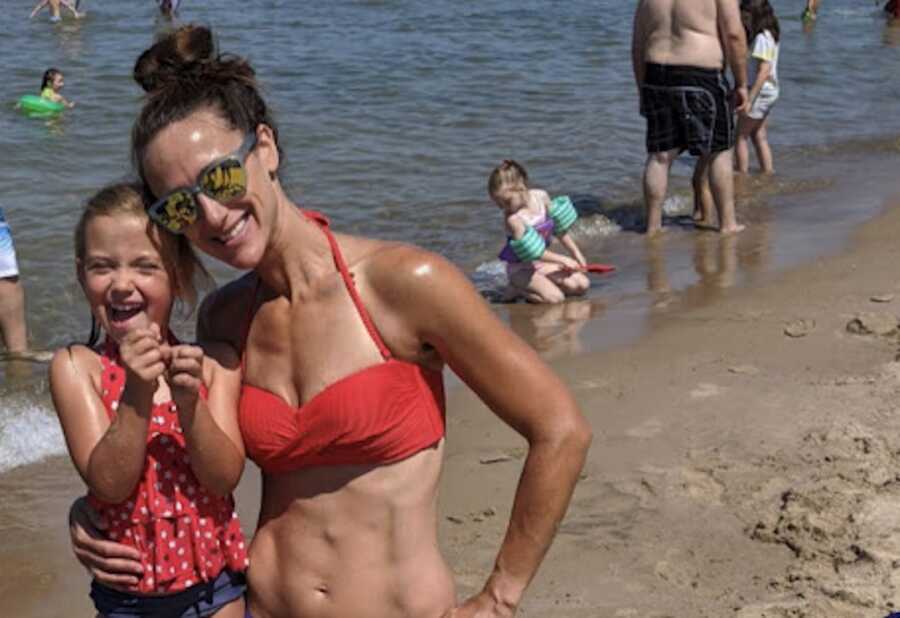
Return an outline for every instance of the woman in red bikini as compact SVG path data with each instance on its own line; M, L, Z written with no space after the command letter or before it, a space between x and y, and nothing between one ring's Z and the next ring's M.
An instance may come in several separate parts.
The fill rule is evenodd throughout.
M198 337L227 341L240 351L244 376L238 418L246 451L264 472L260 519L250 549L248 606L253 618L288 617L420 618L513 616L552 539L567 507L591 439L591 431L568 390L529 347L501 323L459 270L438 256L415 247L332 232L325 216L298 208L285 193L278 176L281 153L277 131L248 64L240 57L216 55L208 29L186 25L158 42L139 58L134 73L148 97L133 130L133 156L139 172L157 201L147 211L158 225L187 236L195 247L236 268L253 271L207 297L199 314ZM452 573L439 552L437 537L437 490L443 458L445 425L442 370L446 364L530 444L504 539L482 590L470 599L457 600ZM90 536L86 509L74 509L73 541L78 555L100 581L125 581L139 571L126 548Z

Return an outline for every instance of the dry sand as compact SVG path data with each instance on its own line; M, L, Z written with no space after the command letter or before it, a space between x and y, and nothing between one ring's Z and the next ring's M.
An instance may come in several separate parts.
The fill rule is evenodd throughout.
M653 310L650 333L613 351L558 358L552 362L572 386L597 436L566 520L521 609L520 616L591 617L881 618L900 603L900 398L897 323L900 312L900 285L894 272L900 253L900 198L895 206L857 232L847 252L789 271L762 285L724 291L717 303L688 309L677 298ZM5 568L0 583L0 616L91 616L86 577L71 558L63 519L70 500L82 490L67 461L60 458L5 474L0 481L0 562ZM441 539L464 595L476 590L488 573L505 524L525 444L462 388L450 394L449 436L441 506ZM248 470L237 495L243 519L252 527L259 488L257 473Z

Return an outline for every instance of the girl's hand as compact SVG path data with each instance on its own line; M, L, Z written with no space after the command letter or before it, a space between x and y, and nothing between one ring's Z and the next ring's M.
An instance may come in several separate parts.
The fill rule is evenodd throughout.
M126 334L120 345L120 357L127 374L126 384L131 388L139 388L144 391L148 390L151 396L155 391L159 377L163 375L169 361L170 349L166 346L162 346L159 328L155 323L146 328L137 328Z
M578 271L582 270L581 266L578 261L570 257L566 256L561 256L560 262L565 269L572 271Z
M203 381L202 368L203 368L204 352L201 347L190 345L179 345L171 348L171 358L166 375L172 394L172 398L178 409L179 415L193 413Z
M88 504L85 498L81 496L72 505L69 512L69 523L70 539L73 551L77 559L91 574L99 582L108 586L136 586L143 574L140 552L135 548L107 540L102 532L107 526Z

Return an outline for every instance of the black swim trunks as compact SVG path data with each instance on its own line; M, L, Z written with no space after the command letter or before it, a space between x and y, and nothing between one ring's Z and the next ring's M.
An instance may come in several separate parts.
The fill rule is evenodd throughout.
M722 71L695 67L647 63L642 90L641 112L647 119L646 145L649 153L673 150L688 150L692 155L699 156L731 149L735 141L734 115L729 95L730 87Z

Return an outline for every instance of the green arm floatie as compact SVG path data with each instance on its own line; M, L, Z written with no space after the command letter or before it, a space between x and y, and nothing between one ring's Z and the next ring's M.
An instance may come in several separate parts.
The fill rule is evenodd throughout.
M571 200L568 196L559 196L552 199L549 209L549 214L554 223L554 235L560 237L567 233L578 218L578 215Z
M533 261L539 259L543 254L546 248L546 243L533 227L527 226L522 238L518 239L512 239L508 242L510 247L518 259L523 262Z

